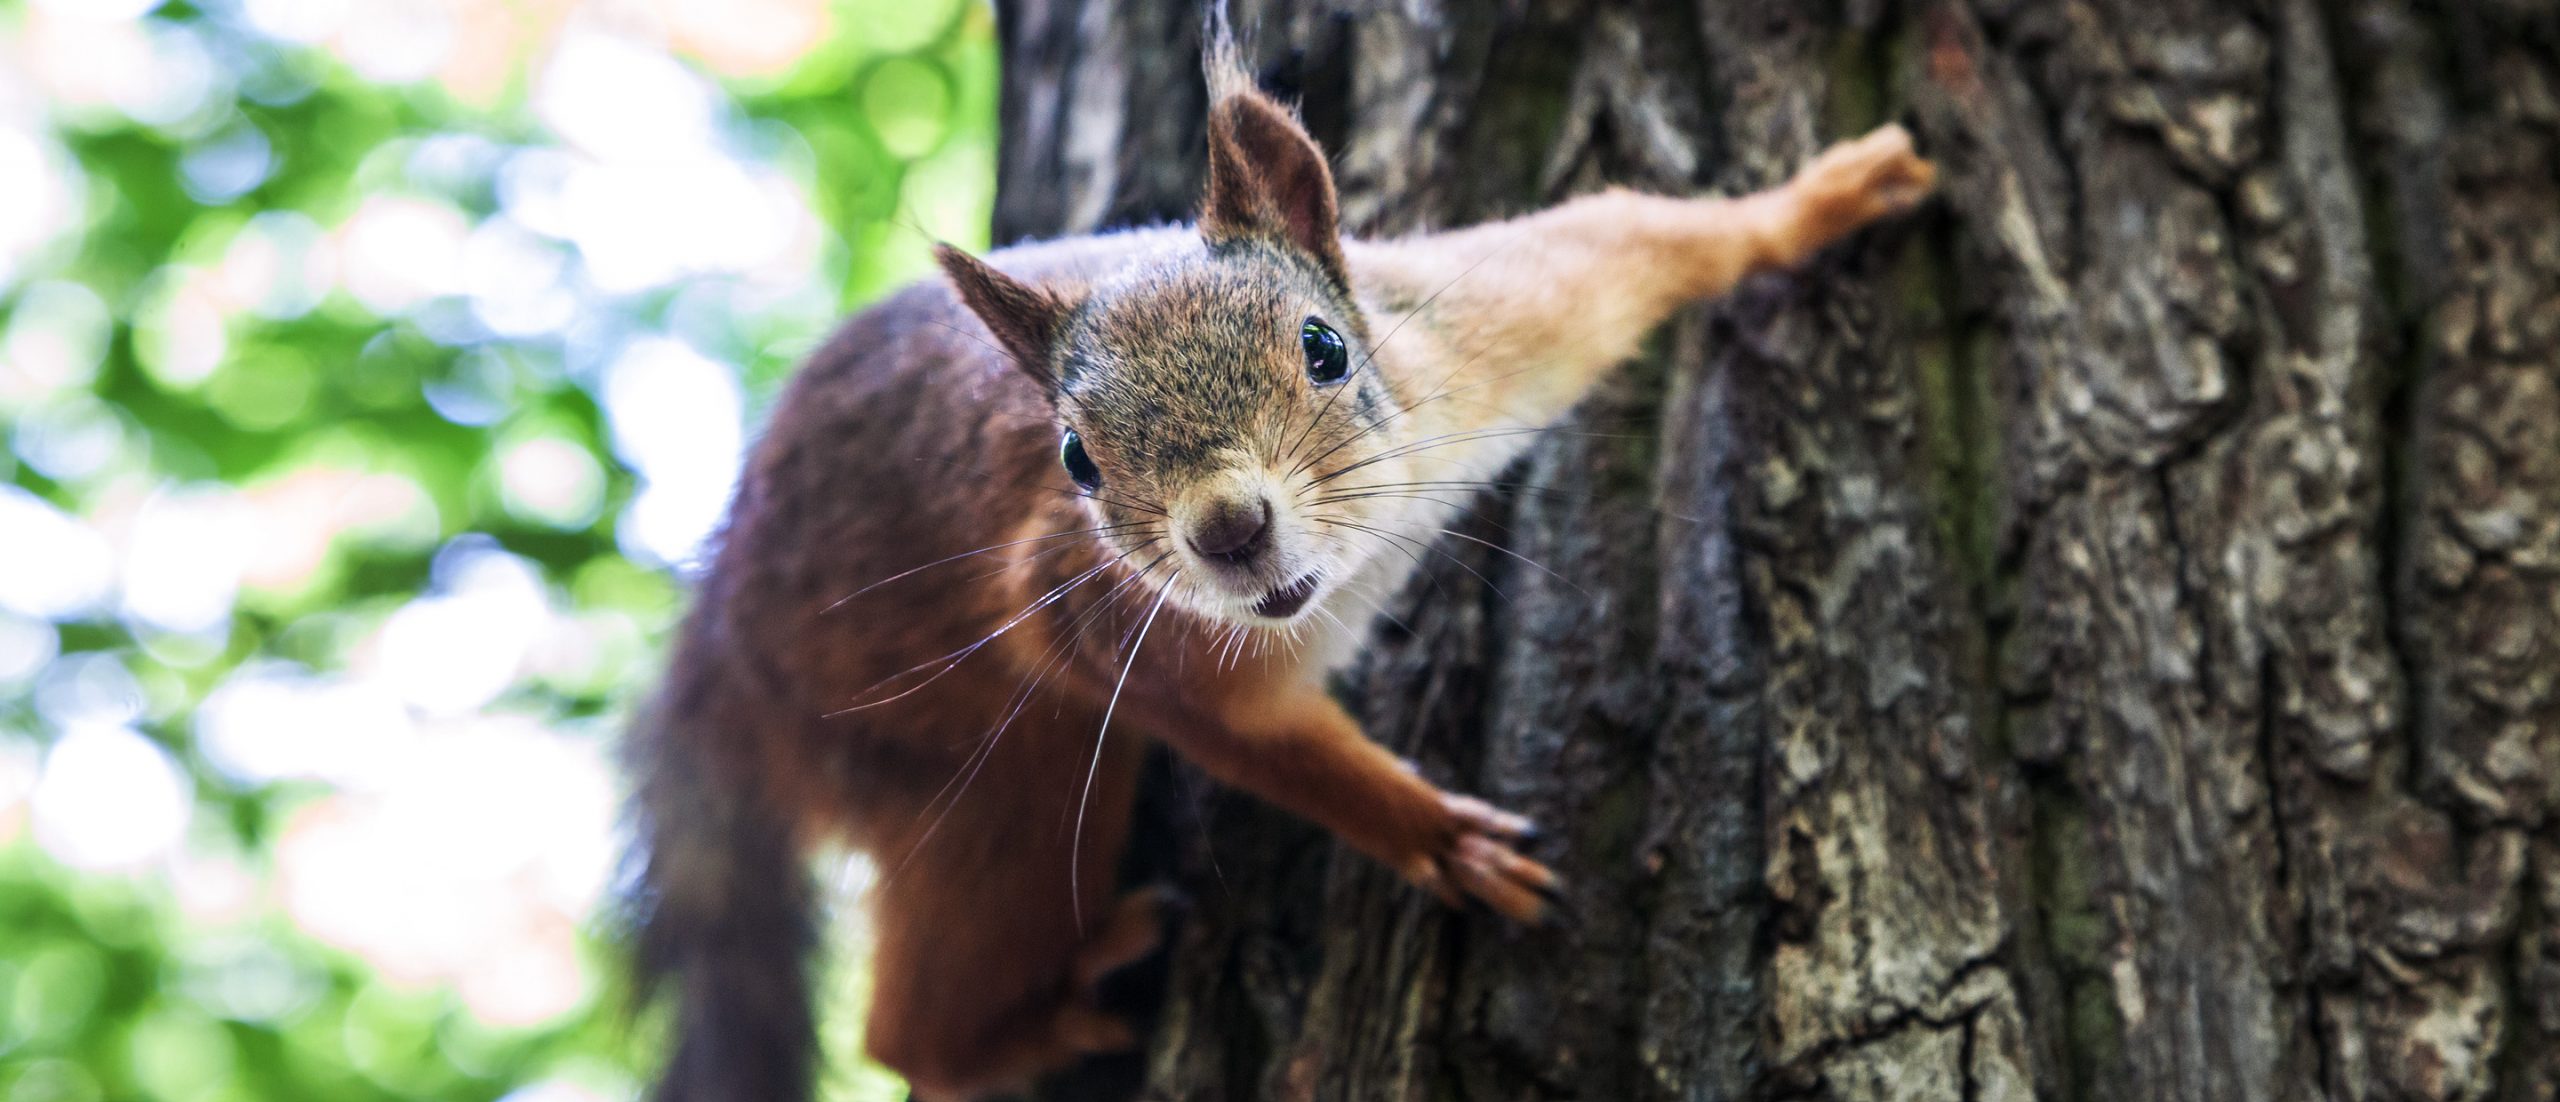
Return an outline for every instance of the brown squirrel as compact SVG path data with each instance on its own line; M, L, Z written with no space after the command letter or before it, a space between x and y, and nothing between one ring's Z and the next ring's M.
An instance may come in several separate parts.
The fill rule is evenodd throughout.
M852 319L790 385L739 484L724 539L633 748L644 859L637 955L646 986L675 986L677 1044L656 1097L671 1102L800 1102L815 1070L810 973L818 903L805 855L847 843L878 862L868 1050L924 1099L970 1099L1017 1088L1083 1054L1133 1046L1133 1029L1097 1004L1097 981L1153 949L1162 934L1156 896L1114 887L1144 739L1156 739L1213 776L1306 818L1447 901L1478 900L1517 920L1536 920L1557 877L1514 849L1525 820L1433 785L1369 739L1323 686L1464 499L1446 471L1492 472L1511 459L1675 309L1806 256L1925 197L1935 172L1893 125L1825 151L1782 187L1737 198L1672 198L1609 190L1509 221L1388 241L1345 239L1326 157L1287 109L1256 89L1221 32L1209 52L1208 185L1198 224L1067 239L974 257L940 248L947 282L912 286Z

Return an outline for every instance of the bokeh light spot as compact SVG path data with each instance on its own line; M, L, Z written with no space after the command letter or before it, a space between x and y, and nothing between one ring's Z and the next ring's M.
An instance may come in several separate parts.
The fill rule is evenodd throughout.
M938 145L949 128L951 88L940 69L912 57L893 57L874 65L862 84L861 101L865 115L881 142L891 153L906 158L921 156Z
M193 793L165 752L150 740L122 727L84 726L67 731L50 751L31 801L36 839L56 860L74 868L96 871L131 870L170 854L181 839L192 810Z
M511 513L557 528L579 528L593 523L601 513L605 476L589 450L556 437L540 437L511 444L500 456L500 483Z
M0 486L0 531L10 535L0 541L0 607L31 617L53 620L68 618L93 609L108 596L113 581L112 558L106 541L84 522L73 518L29 492L13 486Z

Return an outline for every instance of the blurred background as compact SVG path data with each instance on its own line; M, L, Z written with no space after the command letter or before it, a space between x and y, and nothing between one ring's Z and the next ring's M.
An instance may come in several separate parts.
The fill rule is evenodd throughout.
M601 917L619 874L618 726L647 681L750 433L781 379L847 309L926 272L932 239L982 247L992 185L995 55L990 14L975 0L0 0L0 855L0 1102L438 1099L580 1102L633 1097L654 1041L651 1023L627 1024ZM852 1060L851 1015L834 1013L830 1097L896 1097L893 1080Z

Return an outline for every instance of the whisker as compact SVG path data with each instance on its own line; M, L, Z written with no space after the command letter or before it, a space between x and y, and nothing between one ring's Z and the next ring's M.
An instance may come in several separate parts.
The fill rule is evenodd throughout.
M1374 364L1377 356L1394 337L1413 319L1433 304L1440 297L1484 264L1516 245L1524 236L1505 242L1490 250L1456 274L1420 302L1403 314L1389 331L1367 350L1353 375L1357 375L1359 370L1368 368ZM1301 438L1299 447L1303 445L1305 439L1311 437L1314 429L1323 420L1321 411L1317 417L1311 420L1307 431ZM1321 456L1292 470L1291 476L1301 473L1315 462L1321 462ZM1395 418L1390 417L1354 436L1355 440ZM1326 456L1334 453L1342 445L1338 445L1335 449L1327 451ZM1328 399L1326 410L1330 409L1333 399ZM1478 353L1479 357L1491 351L1489 346L1486 351ZM1440 385L1445 385L1447 380L1445 376ZM1297 450L1295 445L1290 450Z
M864 586L821 609L821 615L831 613L866 593L931 568L994 551L1031 543L1107 533L1115 530L1142 526L1149 522L1125 522L1008 541L944 557L894 574Z
M1236 624L1228 634L1228 669L1232 670L1243 661L1246 649L1251 637L1251 627L1245 624Z
M1370 615L1383 618L1401 629L1408 635L1419 635L1415 628L1389 610L1387 599L1383 596L1372 596L1364 595L1364 602L1368 608Z
M1488 254L1445 283L1431 295L1404 313L1383 337L1366 351L1350 375L1351 382L1335 389L1295 442L1282 452L1283 460L1294 457L1294 453L1310 439L1342 392L1360 384L1361 371L1373 365L1378 351L1408 323L1447 290L1492 256Z
M1400 540L1441 556L1456 564L1476 578L1504 600L1506 604L1516 604L1503 589L1463 560L1432 544L1396 533L1336 518L1330 522L1340 526L1369 533L1387 539Z
M944 660L949 661L924 681L885 699L850 706L823 714L821 718L829 719L894 702L929 686L988 644L1063 597L1069 591L1081 585L1147 547L1163 540L1159 537L1135 546L1099 566L1091 568L1046 593L986 636L953 652L915 665L874 683L855 695L857 700L902 677Z
M1589 599L1592 595L1570 579L1539 562L1500 544L1445 527L1434 526L1433 530L1446 535L1477 544L1515 559L1547 574Z
M1064 543L1032 553L1019 560L1000 564L986 571L970 576L972 581L995 577L1018 567L1028 567L1050 557L1077 550L1082 544ZM1134 526L1142 529L1153 522L1133 522Z
M1136 573L1121 580L1069 625L1069 629L1040 656L1040 663L1008 699L1009 710L981 742L972 755L926 806L929 810L947 794L950 799L885 880L892 878L906 867L938 831L984 767L1001 738L1037 694L1038 688L1052 673L1064 667L1075 646L1098 618L1126 595L1128 588L1165 559L1161 556Z
M1080 880L1081 835L1092 788L1107 737L1109 725L1129 675L1138 657L1147 633L1171 591L1170 585L1161 589L1155 602L1139 629L1135 646L1131 650L1108 702L1096 738L1096 744L1080 798L1070 848L1070 896L1079 936L1083 934Z
M1406 556L1415 572L1424 575L1445 601L1449 595L1446 586L1436 577L1423 570L1423 560L1411 550L1397 542L1387 541L1383 545ZM1366 531L1371 531L1355 523L1349 522L1338 514L1310 513L1310 518L1343 527ZM1352 546L1351 541L1337 538L1337 542L1347 550ZM1378 611L1384 613L1384 598L1379 598ZM1399 625L1411 632L1411 627L1398 620Z
M1548 431L1543 427L1508 426L1463 430L1439 435L1397 446L1315 477L1309 480L1309 486L1318 485L1381 462L1429 450L1433 448L1510 436L1539 434Z
M1442 526L1436 530L1453 537L1475 543L1511 557L1543 572L1573 589L1587 599L1596 599L1590 592L1546 565L1499 544Z
M1298 465L1291 473L1292 478L1345 448L1412 415L1417 411L1444 397L1443 389L1461 373L1493 352L1493 346L1488 344L1472 355L1464 358L1434 383L1432 388L1420 399L1354 434L1318 455ZM1450 392L1454 393L1532 370L1535 365L1529 365L1519 370Z
M1342 393L1364 384L1361 375L1355 369L1340 385L1334 386L1326 401L1308 421L1306 428L1301 432L1297 441L1283 450L1279 458L1283 461L1293 457L1293 453L1311 438Z
M1080 490L1070 490L1034 482L1017 480L1004 484L1012 487L1032 489L1076 499L1087 498L1134 511L1169 519L1169 515L1164 510L1140 503L1123 500L1096 492L1090 493ZM910 458L948 464L992 478L1002 478L997 472L950 457L929 455L917 455Z
M1525 233L1488 251L1446 282L1405 314L1371 349L1363 361L1363 367L1374 362L1376 354L1401 331L1404 326L1434 303L1440 297L1480 267L1528 238Z
M1376 497L1412 496L1395 492L1409 487L1430 490L1506 492L1530 495L1546 500L1588 504L1600 499L1526 481L1510 480L1423 480L1403 483L1370 484L1336 487L1337 492L1306 502L1311 506ZM1627 502L1628 507L1693 524L1706 524L1706 519L1653 505Z
M1423 492L1370 492L1331 497L1308 503L1310 507L1335 504L1347 501L1382 499L1427 501L1467 515L1507 535L1514 535L1512 529L1476 510L1465 503Z

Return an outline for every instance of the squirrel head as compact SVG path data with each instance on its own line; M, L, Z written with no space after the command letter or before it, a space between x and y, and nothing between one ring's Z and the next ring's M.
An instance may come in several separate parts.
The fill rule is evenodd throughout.
M1241 80L1213 78L1207 187L1196 239L1089 285L1064 288L1028 284L946 245L937 255L953 285L1015 363L1044 388L1059 419L1061 477L1074 485L1126 565L1176 605L1216 620L1267 628L1291 625L1382 550L1380 495L1348 496L1363 477L1329 478L1372 460L1390 462L1403 434L1398 396L1369 362L1372 335L1350 287L1340 239L1336 193L1324 154L1290 112Z

